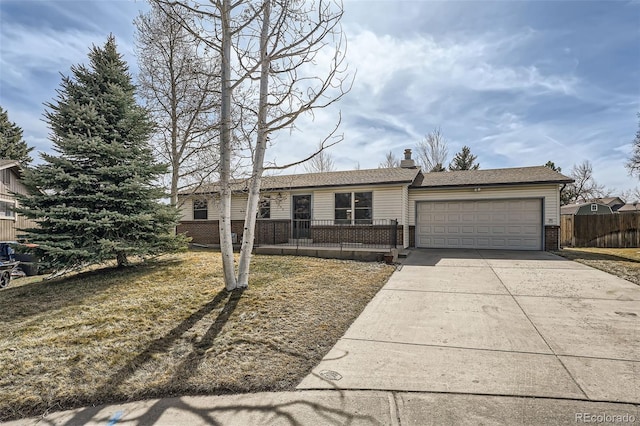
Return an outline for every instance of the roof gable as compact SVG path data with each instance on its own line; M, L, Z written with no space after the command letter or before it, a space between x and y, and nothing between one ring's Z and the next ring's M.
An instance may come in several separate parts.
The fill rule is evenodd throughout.
M4 159L0 159L0 170L10 170L16 175L21 178L23 170L21 165L19 161L14 160Z
M0 159L0 170L3 169L15 167L20 167L20 163L19 162L15 160L5 159Z

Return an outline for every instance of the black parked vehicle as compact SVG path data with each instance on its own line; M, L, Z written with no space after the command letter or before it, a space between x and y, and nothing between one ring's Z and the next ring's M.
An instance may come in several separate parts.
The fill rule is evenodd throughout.
M11 280L12 272L13 274L14 269L17 269L20 262L15 259L15 253L9 242L0 242L0 289L8 286Z

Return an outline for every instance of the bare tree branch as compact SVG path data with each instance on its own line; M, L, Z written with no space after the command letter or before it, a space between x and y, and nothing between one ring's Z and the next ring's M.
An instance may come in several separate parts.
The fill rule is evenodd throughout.
M400 159L394 156L393 152L389 151L385 156L385 160L379 164L378 168L393 168L400 167Z
M216 151L219 102L216 89L219 78L217 57L199 55L197 40L179 22L189 19L174 8L161 8L154 4L148 13L139 15L135 21L137 54L140 72L138 78L139 92L152 116L156 125L153 139L156 155L170 164L169 181L171 205L178 205L178 192L187 188L197 189L205 180L210 180L217 167L217 157L210 154Z
M447 143L443 136L439 127L426 135L424 139L418 143L416 147L417 155L417 159L424 171L429 172L444 171L447 169L443 166L446 164L448 153Z

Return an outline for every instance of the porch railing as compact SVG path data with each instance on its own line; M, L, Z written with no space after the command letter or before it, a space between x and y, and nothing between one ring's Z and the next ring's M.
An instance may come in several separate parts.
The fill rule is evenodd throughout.
M333 220L280 220L258 221L256 228L256 245L282 245L303 247L308 246L316 246L350 248L393 248L397 246L398 238L398 222L394 219L379 219L375 220L358 220L346 223Z

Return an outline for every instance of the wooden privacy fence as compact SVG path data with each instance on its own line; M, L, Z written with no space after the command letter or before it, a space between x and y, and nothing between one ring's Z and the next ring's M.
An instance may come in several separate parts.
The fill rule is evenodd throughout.
M640 213L624 213L622 214L598 215L562 215L561 218L560 246L585 247L618 248L623 248L640 247Z

